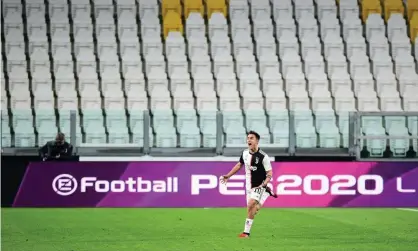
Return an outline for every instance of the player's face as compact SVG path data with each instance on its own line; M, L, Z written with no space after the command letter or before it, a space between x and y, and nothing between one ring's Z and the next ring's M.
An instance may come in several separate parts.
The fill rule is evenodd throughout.
M60 138L57 137L55 141L57 145L63 145L64 143L64 139Z
M251 149L255 149L258 145L258 141L256 137L254 136L256 135L250 134L247 137L247 143L249 148Z

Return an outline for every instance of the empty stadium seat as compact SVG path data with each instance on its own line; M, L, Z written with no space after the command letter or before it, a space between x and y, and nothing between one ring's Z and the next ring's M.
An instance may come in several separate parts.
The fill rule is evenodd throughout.
M224 0L215 0L211 1L206 1L206 5L207 15L210 19L214 13L219 13L224 15L225 17L227 14L227 7Z
M198 122L197 115L195 110L180 110L176 112L176 123L180 138L180 147L196 148L201 146L201 140L200 131L198 127Z
M363 0L362 2L361 0L362 8L362 12L361 14L363 22L365 22L369 16L369 15L373 13L382 14L382 8L381 4L379 0Z
M319 135L319 146L325 148L336 148L340 147L340 136L338 128L336 122L336 117L333 110L329 111L320 111L315 113L315 126L317 131Z
M176 129L174 126L174 118L172 110L154 110L153 115L152 122L155 135L155 142L156 140L155 147L177 147L177 136Z
M14 133L14 141L16 147L27 147L34 146L36 142L33 125L33 119L32 110L24 109L26 110L12 110L12 118L13 118L12 122Z
M86 109L82 111L82 126L83 130L85 133L85 142L91 144L103 144L107 143L106 133L105 131L103 114L101 109Z
M405 11L402 0L387 0L383 2L384 6L384 12L385 20L388 21L392 14L399 14L404 15L404 11Z
M108 141L109 144L126 144L130 143L127 120L126 114L124 109L118 110L106 110L106 121L105 119L107 131L109 136Z
M2 105L1 116L1 146L4 147L10 147L12 142L11 141L12 137L11 139L10 125L9 116L7 110L4 109Z
M243 116L242 111L226 111L224 112L223 113L223 129L224 129L226 145L231 145L229 146L238 145L244 145L246 144L246 140L244 136L246 131L244 125L244 120Z
M313 122L313 116L311 112L312 111L296 111L294 112L295 122L296 144L297 147L302 148L316 148L317 146L317 137Z
M56 122L55 111L49 107L49 109L45 108L43 109L35 110L35 122L36 130L38 134L38 141L40 145L45 144L45 143L54 139L57 132L58 132L58 127L57 129Z
M202 17L204 14L204 8L203 1L201 0L185 0L183 4L184 4L184 15L185 19L187 19L191 13L199 13Z
M171 9L167 9L169 10L165 13L164 22L164 36L167 37L170 31L178 32L183 33L183 27L181 17L181 13L180 13ZM174 0L169 0L170 2ZM179 6L180 9L181 11L181 7Z
M171 11L176 12L180 17L182 14L182 6L180 0L163 0L161 6L162 4L162 15L165 16L166 16L169 11Z
M71 126L70 128L71 122L71 110L61 109L59 110L58 111L58 123L59 131L63 133L68 137L71 136ZM83 137L81 127L81 118L79 113L77 111L76 116L76 137L79 143L83 140L84 140Z
M267 125L267 120L266 115L264 110L252 110L250 109L245 111L245 122L247 131L251 131L252 130L257 131L260 135L261 136L260 143L264 145L268 145L271 144L270 130L269 129Z
M216 121L217 115L215 111L200 111L199 114L199 121L200 129L202 133L202 145L205 147L215 147L216 145L216 136L217 126Z
M132 134L132 143L133 143L140 146L144 146L144 112L139 110L128 110L129 117L128 122L129 127L130 131ZM152 130L150 130L149 135L150 145L154 147L154 139Z

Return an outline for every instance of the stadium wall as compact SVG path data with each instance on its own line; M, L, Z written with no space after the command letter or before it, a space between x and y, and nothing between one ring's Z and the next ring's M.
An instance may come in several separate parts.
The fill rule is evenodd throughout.
M242 172L230 181L227 186L220 185L218 181L219 176L229 171L236 161L219 160L203 161L144 160L133 162L122 161L114 162L31 162L36 159L4 157L2 161L2 206L27 207L241 207L245 206L244 176ZM418 207L418 163L413 162L273 162L274 176L271 186L279 195L278 199L269 199L266 203L265 207Z

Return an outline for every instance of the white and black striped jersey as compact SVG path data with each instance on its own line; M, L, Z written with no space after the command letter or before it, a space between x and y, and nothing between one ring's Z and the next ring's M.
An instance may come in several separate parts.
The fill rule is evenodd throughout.
M272 169L270 159L268 155L260 149L256 152L252 153L247 149L243 151L243 152L240 158L240 163L245 165L246 181L246 188L247 190L252 188L260 186L266 178L266 173Z

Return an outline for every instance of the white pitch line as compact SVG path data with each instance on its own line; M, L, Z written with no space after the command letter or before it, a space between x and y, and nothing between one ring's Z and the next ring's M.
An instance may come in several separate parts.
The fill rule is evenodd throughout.
M414 212L418 212L418 209L406 208L397 208L398 210L409 211Z

